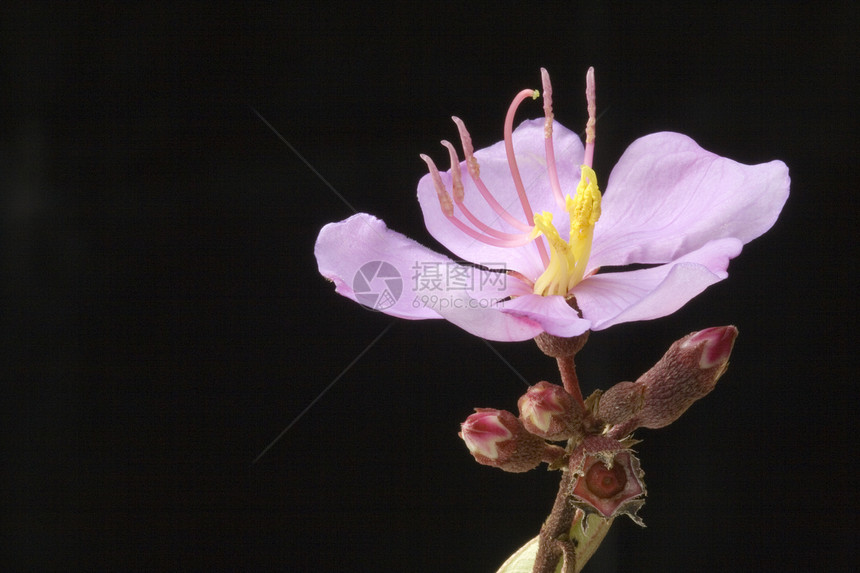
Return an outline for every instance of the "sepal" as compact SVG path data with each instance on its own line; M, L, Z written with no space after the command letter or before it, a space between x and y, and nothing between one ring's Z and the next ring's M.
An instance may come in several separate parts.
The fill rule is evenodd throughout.
M633 442L629 440L620 441L604 436L590 436L577 446L570 457L569 469L576 478L572 483L570 494L573 504L587 513L596 513L605 519L611 519L621 514L626 514L637 524L645 526L636 513L644 503L646 489L643 481L644 473L641 469L639 461L630 448Z

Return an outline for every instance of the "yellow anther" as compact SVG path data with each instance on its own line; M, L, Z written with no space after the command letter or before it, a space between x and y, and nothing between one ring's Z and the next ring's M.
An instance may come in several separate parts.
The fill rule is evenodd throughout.
M575 270L576 262L573 252L567 242L562 239L558 231L552 223L552 214L547 211L540 214L535 214L534 218L535 226L532 233L535 237L542 234L546 237L550 247L550 262L543 274L539 277L534 286L534 292L543 296L556 295L566 295L572 286L569 279Z
M601 194L598 187L596 175L592 168L582 165L581 170L581 180L577 188L576 196L572 199L568 196L566 202L571 221L571 240L574 240L574 233L578 234L594 226L601 214Z
M531 232L534 237L545 235L550 247L550 262L543 274L539 277L534 286L534 292L543 296L556 295L566 296L573 287L583 279L591 249L594 226L601 214L600 208L601 196L597 183L596 173L590 168L583 165L581 178L575 198L566 197L566 209L570 218L570 241L564 241L552 222L552 213L546 212L534 215L535 226Z

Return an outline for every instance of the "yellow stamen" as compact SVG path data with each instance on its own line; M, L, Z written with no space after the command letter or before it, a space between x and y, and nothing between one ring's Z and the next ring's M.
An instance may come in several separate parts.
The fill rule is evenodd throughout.
M534 217L535 226L531 234L536 237L541 234L546 237L550 247L550 262L543 274L539 277L534 286L534 292L543 296L556 295L565 296L583 279L591 250L594 226L601 214L600 208L601 196L597 183L596 175L590 167L581 166L581 179L574 198L566 197L566 210L570 218L570 238L566 243L552 223L552 214L548 212L536 213Z

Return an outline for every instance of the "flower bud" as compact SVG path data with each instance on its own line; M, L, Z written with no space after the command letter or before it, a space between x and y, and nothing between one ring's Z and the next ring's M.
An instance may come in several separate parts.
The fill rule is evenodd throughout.
M519 419L510 412L485 408L476 408L476 413L469 416L461 426L460 436L478 463L495 467L510 472L523 472L533 469L543 460L546 448L551 447L541 438L526 431Z
M629 448L627 443L602 436L589 436L572 452L569 463L569 470L577 477L570 493L574 504L587 512L595 512L608 519L625 513L638 524L643 525L636 513L643 504L646 491L642 479L644 475L637 459Z
M631 419L644 407L645 401L644 394L645 386L631 382L620 382L610 388L600 396L597 411L599 419L608 425L619 425Z
M644 403L641 409L628 421L612 428L609 435L615 437L621 437L640 427L656 429L663 427L675 421L696 401L709 393L728 366L728 360L738 332L734 326L710 328L690 334L675 342L657 364L637 380L635 385L643 389Z
M542 381L530 388L518 401L520 419L527 431L548 440L556 441L569 439L580 432L584 412L582 408L562 386L552 384L546 381Z

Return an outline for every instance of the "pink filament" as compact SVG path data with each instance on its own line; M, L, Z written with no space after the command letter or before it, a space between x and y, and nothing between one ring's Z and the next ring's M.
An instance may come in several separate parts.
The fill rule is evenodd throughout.
M592 168L596 133L595 131L596 123L596 94L594 68L590 67L587 72L586 83L586 92L588 115L589 117L586 128L586 140L584 164L590 168Z
M430 158L422 154L422 159L427 163L444 215L461 231L478 241L498 247L515 247L524 245L533 240L531 233L533 226L529 223L534 213L529 201L518 167L513 147L513 122L516 111L521 103L529 97L535 97L536 91L527 89L518 93L510 105L505 119L504 130L505 149L511 174L527 223L523 223L515 218L495 199L481 179L479 166L475 157L471 138L463 122L457 117L452 118L458 128L470 176L484 199L494 212L515 228L522 230L522 234L505 233L492 228L477 218L464 203L464 190L461 178L459 162L454 146L450 142L442 141L443 145L449 150L454 200L463 216L484 234L470 227L456 217L450 195L442 182L437 168ZM542 82L544 91L545 135L545 149L548 176L555 200L559 207L565 208L565 202L557 171L552 134L553 129L552 88L548 72L541 67ZM596 102L594 72L593 67L588 70L586 80L586 94L589 117L586 128L585 165L592 168L594 149L596 118ZM542 240L534 240L544 266L548 266L550 261L545 244Z
M449 150L449 154L451 165L452 184L454 201L464 216L478 228L489 235L505 240L520 240L521 234L511 234L496 230L479 220L463 202L464 198L464 191L461 179L459 161L456 151L450 142L444 140L440 143Z
M518 247L527 244L533 240L527 232L520 235L505 235L509 237L516 237L511 239L504 239L481 234L465 224L454 216L449 216L448 219L459 229L471 237L479 241L493 246L507 248Z
M440 143L448 149L451 167L452 185L452 191L454 199L457 203L461 203L464 199L464 188L462 183L459 165L459 159L453 145L449 142L443 139Z
M421 159L427 164L437 195L442 210L445 215L450 218L454 215L453 205L446 189L443 184L438 170L435 164L431 158L424 154L420 154Z
M521 222L515 218L503 207L497 201L480 178L479 170L479 166L474 156L474 152L470 136L462 120L457 117L452 117L459 130L461 141L469 170L470 176L484 199L496 213L512 226L526 232L530 231L532 226Z
M419 155L427 165L443 212L454 225L469 236L481 242L494 246L507 248L521 246L533 240L529 233L515 234L504 233L491 228L480 221L463 205L461 201L457 201L458 209L476 226L489 235L484 235L469 227L455 216L452 202L447 190L442 181L439 171L432 159L424 154ZM459 172L459 163L454 154L452 170Z
M510 105L506 116L504 128L504 135L505 147L511 174L513 180L527 221L533 216L534 212L531 207L518 169L513 147L512 136L514 115L520 103L526 99L534 96L534 90L525 89L519 92ZM537 240L535 243L538 249L544 268L549 265L550 260L543 241Z
M552 135L553 115L552 108L552 90L549 75L546 69L541 68L541 72L543 87L543 94L545 118L545 152L549 179L557 205L564 210L565 202L558 177L554 153L554 149Z

